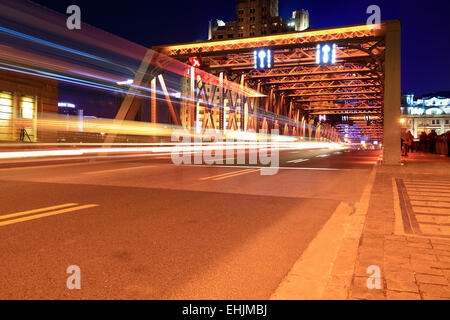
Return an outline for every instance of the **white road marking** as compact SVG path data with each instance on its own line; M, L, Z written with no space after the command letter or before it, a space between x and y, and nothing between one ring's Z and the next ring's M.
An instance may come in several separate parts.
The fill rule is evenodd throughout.
M295 160L287 161L287 163L299 163L309 161L309 159L297 159Z

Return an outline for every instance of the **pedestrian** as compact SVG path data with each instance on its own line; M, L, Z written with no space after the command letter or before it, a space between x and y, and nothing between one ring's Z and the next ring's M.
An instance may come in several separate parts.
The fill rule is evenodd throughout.
M401 137L401 144L402 156L408 156L408 139L409 137L406 131L406 129L402 128Z
M442 144L443 146L442 136L440 135L439 134L436 138L436 154L440 155L442 151Z
M448 139L446 134L442 134L442 139L441 152L441 156L447 156L449 151L448 146Z
M422 131L419 137L419 148L418 146L419 151L423 152L424 154L426 151L427 134L423 131Z
M414 137L411 132L412 131L408 131L407 134L407 140L408 152L413 152Z
M447 156L450 157L450 132L449 130L446 134L447 143L448 151Z
M436 148L437 134L435 130L431 130L431 131L428 135L428 141L430 149L430 153L435 154L436 152Z

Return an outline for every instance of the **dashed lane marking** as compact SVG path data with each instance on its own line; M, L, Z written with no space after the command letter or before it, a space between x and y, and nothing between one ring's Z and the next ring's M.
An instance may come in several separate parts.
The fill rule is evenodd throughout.
M287 163L300 163L305 162L310 160L308 159L294 159L296 160L287 161Z
M217 175L205 177L200 179L200 180L204 181L205 180L212 180L218 178L225 177L230 175L234 175L235 174L244 172L244 173L255 169L244 169L246 170L242 170L234 171Z
M252 169L254 170L245 171L247 172L242 172L231 175L225 176L226 177L221 177L213 179L215 181L223 180L226 179L231 178L233 177L242 175L256 172L260 171L260 169Z
M8 220L0 222L0 227L10 225L27 221L39 219L69 212L72 212L91 208L99 206L98 204L93 204L83 205L57 210L52 209L66 207L70 205L72 206L78 204L72 203L69 204L66 204L33 210L25 211L17 213L0 216L1 220L8 219ZM44 213L38 214L33 214L31 213L41 212L44 211L49 211ZM17 217L22 216L21 218L9 219L13 217Z
M122 168L105 170L94 171L84 172L81 174L90 175L107 173L112 173L125 171L137 169L148 168L152 168L155 166L151 166L147 165L145 166L138 166Z
M0 220L4 220L13 218L21 216L30 215L36 213L44 212L74 206L78 205L78 203L67 203L65 204L48 207L31 210L10 214L4 215L0 215Z

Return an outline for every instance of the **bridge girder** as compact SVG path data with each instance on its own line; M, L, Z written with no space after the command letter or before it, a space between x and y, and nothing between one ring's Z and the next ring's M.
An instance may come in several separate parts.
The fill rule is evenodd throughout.
M225 74L230 81L243 81L243 85L262 93L267 97L254 99L256 106L266 112L272 112L275 117L291 119L299 123L299 117L309 123L319 115L327 114L360 116L369 115L383 119L385 68L384 62L386 49L386 25L384 22L380 27L364 25L316 30L243 39L205 42L159 47L155 49L174 58L187 62L189 57L196 56L201 58L205 69L213 74ZM317 44L336 43L337 55L336 64L316 64L316 50ZM254 68L254 51L262 48L271 48L274 58L273 68L266 70L258 70ZM382 130L382 121L372 121L371 126L377 129L365 130L370 133L377 132L375 139L380 139L379 134Z

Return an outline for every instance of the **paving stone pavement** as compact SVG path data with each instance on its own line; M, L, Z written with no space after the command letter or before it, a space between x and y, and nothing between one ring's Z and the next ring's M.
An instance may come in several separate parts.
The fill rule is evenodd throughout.
M436 236L425 236L421 234L405 233L403 228L399 228L403 223L401 213L396 212L395 179L419 179L423 181L435 181L450 182L450 159L446 158L431 166L413 164L409 166L397 167L378 167L374 184L372 189L368 211L352 217L350 230L336 258L332 272L323 299L392 300L445 300L450 299L450 235ZM369 267L376 268L368 271Z

